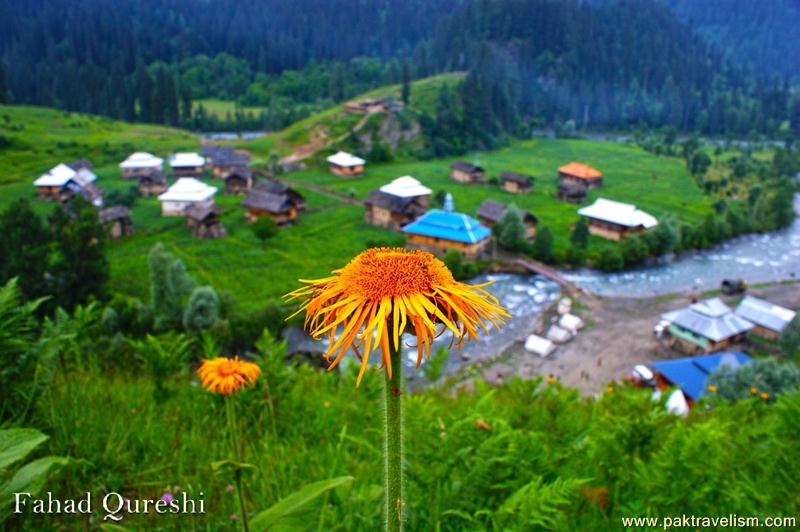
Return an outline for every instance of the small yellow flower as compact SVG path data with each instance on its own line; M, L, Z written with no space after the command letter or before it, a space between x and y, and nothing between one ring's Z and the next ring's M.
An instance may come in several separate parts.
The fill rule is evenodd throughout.
M768 400L770 396L769 395L768 393L764 392L762 392L760 397L764 400Z
M710 385L707 387L708 391L713 393L717 391L717 386L713 385Z
M253 384L261 374L261 370L256 364L241 360L237 356L232 358L220 357L204 360L198 370L203 385L209 392L229 395L237 391L241 387Z
M614 387L609 385L606 390L608 393L612 393L616 390L615 389Z
M547 377L546 382L548 384L552 384L556 382L558 380L553 376L551 375Z
M324 358L330 362L329 369L334 368L351 347L362 362L357 381L358 386L367 367L370 354L381 347L382 363L391 379L390 345L398 351L403 332L410 332L417 337L417 368L425 355L429 359L431 342L438 335L437 326L442 324L452 332L459 348L465 339L477 341L478 329L488 332L487 322L499 328L510 315L498 304L498 300L483 288L489 284L470 285L456 281L444 263L429 253L398 248L375 248L364 251L353 259L343 268L334 271L332 276L315 280L300 280L305 286L286 295L288 299L300 298L304 300L297 313L305 312L305 326L316 340L327 334L331 340Z
M752 395L756 395L758 392L757 388L756 387L752 387L750 388L750 392Z

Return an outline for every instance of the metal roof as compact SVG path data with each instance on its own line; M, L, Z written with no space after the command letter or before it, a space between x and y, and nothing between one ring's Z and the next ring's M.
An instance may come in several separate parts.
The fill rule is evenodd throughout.
M137 168L161 168L164 160L146 152L135 152L119 164L120 168L126 169Z
M773 304L767 301L750 296L746 296L737 307L735 311L736 315L758 325L776 332L781 332L796 316L796 312L792 310Z
M655 217L639 209L633 205L602 198L598 198L593 204L578 210L578 214L588 217L613 223L627 227L637 227L641 226L648 229L654 227L658 223Z
M733 367L737 367L748 364L752 359L743 352L723 352L715 354L656 361L651 361L651 367L674 385L680 387L687 396L696 401L707 393L707 387L706 382L709 374L716 370L721 366L726 365Z
M484 172L484 169L480 166L464 161L455 161L451 164L451 168L469 173L478 172Z
M325 159L331 164L342 167L350 167L361 166L365 164L365 160L349 153L340 151L330 156Z
M395 179L387 185L382 186L379 190L384 193L403 198L407 198L430 195L433 191L429 188L424 186L416 179L410 176L403 176Z
M76 176L76 171L64 164L60 163L44 174L35 180L33 184L40 187L47 186L62 186L64 185Z
M736 315L718 298L712 298L675 311L664 314L662 318L670 321L675 325L716 342L726 339L746 331L753 327L752 323Z
M205 162L205 159L195 152L180 152L174 154L170 159L170 166L174 168L187 168L204 166Z
M217 187L210 186L194 178L180 178L165 192L157 197L161 201L194 202L203 201L214 196L218 190Z
M533 176L507 171L503 171L500 175L501 180L506 181L512 181L517 183L523 186L530 186L534 180Z
M251 189L241 203L242 206L272 213L277 214L289 211L293 204L285 194L275 194L256 189Z
M429 211L415 221L403 227L403 232L447 240L468 243L476 243L490 237L492 231L473 218L463 213L450 212L434 209Z

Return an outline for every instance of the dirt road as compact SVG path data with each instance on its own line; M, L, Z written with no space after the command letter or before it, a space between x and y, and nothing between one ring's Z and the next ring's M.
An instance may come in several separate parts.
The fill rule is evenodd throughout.
M554 375L565 385L577 388L587 395L603 391L609 382L620 379L629 374L633 366L654 359L682 356L662 346L652 333L662 313L690 304L690 297L687 293L645 298L587 298L583 304L577 304L573 309L587 324L571 342L560 346L546 359L525 351L520 341L505 353L503 360L487 367L483 373L483 378L493 383L518 375L526 378ZM775 284L748 289L748 294L791 308L800 308L800 282ZM532 324L531 332L543 333L541 324ZM734 305L739 299L722 297L730 305Z

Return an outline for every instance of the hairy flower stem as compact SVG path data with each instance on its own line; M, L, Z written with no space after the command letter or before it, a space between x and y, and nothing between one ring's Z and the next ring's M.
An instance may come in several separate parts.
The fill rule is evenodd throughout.
M384 478L385 500L385 531L396 532L403 529L403 516L404 504L402 458L403 454L402 447L403 426L402 417L402 362L399 349L395 349L394 343L390 340L390 356L392 371L392 378L385 371L384 402ZM391 340L393 334L388 334Z
M240 467L243 462L242 449L239 444L238 429L235 418L235 412L232 397L229 395L225 397L226 410L231 438L231 444L233 448L233 459L240 465L236 468L235 475L235 482L238 499L241 524L244 532L249 532L248 520L245 505L242 478L242 471Z

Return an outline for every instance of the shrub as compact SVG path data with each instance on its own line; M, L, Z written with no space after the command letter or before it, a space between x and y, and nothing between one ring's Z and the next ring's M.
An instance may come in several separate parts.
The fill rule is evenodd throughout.
M251 225L251 229L254 235L263 243L264 243L278 232L277 226L272 218L268 216L261 216L254 221Z

